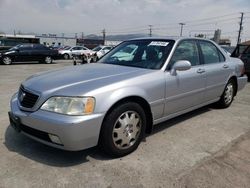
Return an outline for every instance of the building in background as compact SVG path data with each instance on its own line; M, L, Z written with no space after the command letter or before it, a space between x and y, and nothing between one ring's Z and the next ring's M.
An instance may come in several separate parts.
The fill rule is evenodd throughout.
M40 39L40 43L45 45L48 46L76 46L77 42L77 39L73 37L68 37L58 36L55 34L44 34L40 35L36 35L36 37Z
M19 44L28 43L40 43L40 39L38 38L34 35L24 35L14 34L16 35L8 34L0 34L0 50L3 50L8 49Z

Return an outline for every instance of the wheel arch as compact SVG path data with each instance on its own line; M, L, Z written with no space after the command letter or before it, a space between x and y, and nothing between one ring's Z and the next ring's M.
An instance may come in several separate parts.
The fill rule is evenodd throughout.
M229 76L231 77L229 78L227 83L231 80L233 80L234 84L235 82L236 90L235 88L234 96L238 95L237 94L238 88L237 77L235 75L231 75L233 76Z
M144 98L139 96L134 95L132 96L128 96L121 99L117 101L109 108L104 117L103 122L104 122L109 113L114 109L120 105L127 102L133 102L139 104L143 109L145 113L146 117L147 124L146 125L146 133L150 133L152 132L153 124L153 116L151 110L151 108L148 102ZM101 128L102 130L102 127Z

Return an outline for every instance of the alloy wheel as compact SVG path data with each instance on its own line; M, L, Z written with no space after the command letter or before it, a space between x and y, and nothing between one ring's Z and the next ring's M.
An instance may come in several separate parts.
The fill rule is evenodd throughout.
M232 83L228 83L225 90L224 97L225 104L230 104L233 98L234 92L234 88Z
M119 149L127 149L134 145L137 140L138 140L141 130L142 126L141 123L142 123L141 118L137 112L133 111L127 111L125 112L119 116L115 123L113 130L113 142L115 146Z
M45 63L48 64L52 63L52 58L48 56L46 57L45 58Z
M10 65L12 62L11 58L9 57L4 57L3 59L3 63L6 65Z

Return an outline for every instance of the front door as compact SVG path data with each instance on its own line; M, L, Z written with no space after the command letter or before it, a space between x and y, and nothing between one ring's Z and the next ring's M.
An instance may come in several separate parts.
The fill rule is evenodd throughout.
M179 43L174 52L173 56L172 56L168 66L168 70L166 73L166 91L165 106L164 115L167 116L178 112L183 111L194 106L196 106L203 103L204 99L205 81L205 73L204 66L200 62L199 51L196 42L192 40L184 40ZM171 75L170 71L173 64L180 60L187 60L192 64L191 69L184 71L177 71L177 75Z
M21 62L30 61L31 57L31 49L32 49L31 45L28 45L24 44L26 45L21 45L18 49L18 51L16 53L16 58L15 58L17 62Z

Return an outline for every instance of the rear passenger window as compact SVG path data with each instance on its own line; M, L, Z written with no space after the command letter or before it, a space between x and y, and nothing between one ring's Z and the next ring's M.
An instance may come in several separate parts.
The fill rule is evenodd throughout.
M170 61L169 65L170 69L174 63L180 60L186 60L190 62L192 66L199 65L199 55L197 46L195 42L191 40L187 40L187 41L180 42L180 43L176 48L174 53Z
M200 41L200 45L201 49L204 59L204 63L207 64L217 63L223 61L224 61L224 56L221 54L220 53L216 46L209 42L205 41ZM221 56L223 57L220 57Z

